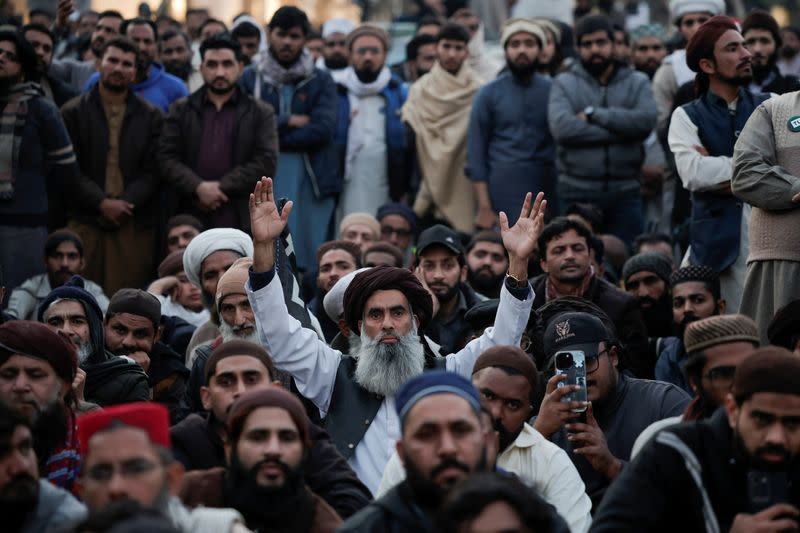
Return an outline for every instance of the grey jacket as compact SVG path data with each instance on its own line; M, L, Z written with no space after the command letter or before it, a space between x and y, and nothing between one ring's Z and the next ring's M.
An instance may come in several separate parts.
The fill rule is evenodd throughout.
M10 295L6 312L17 319L37 321L38 306L45 300L52 290L49 279L47 274L41 274L30 278L21 285L13 290ZM94 297L104 314L110 302L99 285L89 280L84 280L86 290Z
M84 504L80 502L66 490L54 486L46 480L40 479L38 500L34 511L21 529L21 533L45 533L65 530L65 526L79 523L87 517L87 510Z
M557 144L558 168L560 177L567 177L577 181L637 180L644 157L643 142L654 128L657 116L653 95L647 76L628 67L618 67L611 77L607 86L603 86L579 64L575 63L569 70L556 76L551 88L548 106L548 122L551 133ZM594 112L589 123L580 119L576 116L589 106L594 107Z

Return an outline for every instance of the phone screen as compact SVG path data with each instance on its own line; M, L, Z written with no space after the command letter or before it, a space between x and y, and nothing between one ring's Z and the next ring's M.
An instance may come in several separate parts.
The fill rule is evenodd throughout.
M786 472L757 471L750 471L748 474L748 496L750 511L752 513L758 513L778 503L788 502L788 476Z
M584 351L564 351L555 353L555 361L556 375L567 375L566 380L563 380L558 383L559 388L568 385L578 385L580 389L562 397L562 401L570 401L587 402L585 355ZM573 412L585 412L586 406L578 409L573 409Z

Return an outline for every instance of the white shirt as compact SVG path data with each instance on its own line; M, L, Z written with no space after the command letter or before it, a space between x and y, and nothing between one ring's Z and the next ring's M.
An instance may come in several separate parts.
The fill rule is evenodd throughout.
M173 316L181 318L196 328L201 326L211 318L208 310L203 309L199 312L192 311L172 300L170 296L154 294L161 304L161 314L167 316Z
M568 524L573 533L587 532L591 524L591 511L592 503L585 491L585 486L574 465L564 450L546 439L536 430L526 423L516 440L497 458L497 466L520 477L524 482L534 488L540 496L555 507L557 511ZM398 455L394 452L387 464L375 498L382 496L405 478L405 471Z
M331 399L337 371L343 354L324 343L311 330L305 329L287 311L279 278L276 274L267 286L254 292L248 280L246 289L260 332L262 344L271 355L276 367L292 375L300 393L316 405L322 417L326 415ZM518 300L507 291L504 284L501 292L499 305L494 327L487 328L482 336L472 341L460 352L446 356L446 369L469 378L476 359L487 349L496 345L518 345L528 321L534 296L532 288L526 300ZM362 482L374 493L378 487L386 464L400 435L400 424L395 410L393 397L386 397L361 441L353 445L355 449L349 463Z

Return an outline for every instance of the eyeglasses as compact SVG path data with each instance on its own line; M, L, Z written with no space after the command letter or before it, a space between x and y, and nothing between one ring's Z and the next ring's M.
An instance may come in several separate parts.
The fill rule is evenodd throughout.
M120 476L130 479L138 477L150 472L156 468L157 464L141 457L123 462L117 467L111 464L98 464L88 469L87 476L94 481L104 483L109 482L118 468Z
M585 361L586 375L590 374L596 371L599 367L599 361L600 357L604 354L608 354L610 349L608 348L598 352L596 356L586 358Z
M736 368L735 366L720 366L711 369L701 377L708 379L713 385L726 384L730 383L733 379L735 374Z
M397 235L398 237L405 238L409 237L411 235L411 231L406 229L398 228L394 228L387 226L382 226L381 229L381 234L384 238L388 237L392 235Z

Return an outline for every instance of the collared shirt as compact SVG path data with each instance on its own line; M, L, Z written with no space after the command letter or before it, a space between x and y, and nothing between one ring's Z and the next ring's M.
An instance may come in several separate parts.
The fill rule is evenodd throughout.
M38 306L45 300L52 290L48 275L44 273L30 278L11 292L6 312L16 319L29 320L37 320ZM94 297L104 314L110 302L99 285L84 278L85 289Z

